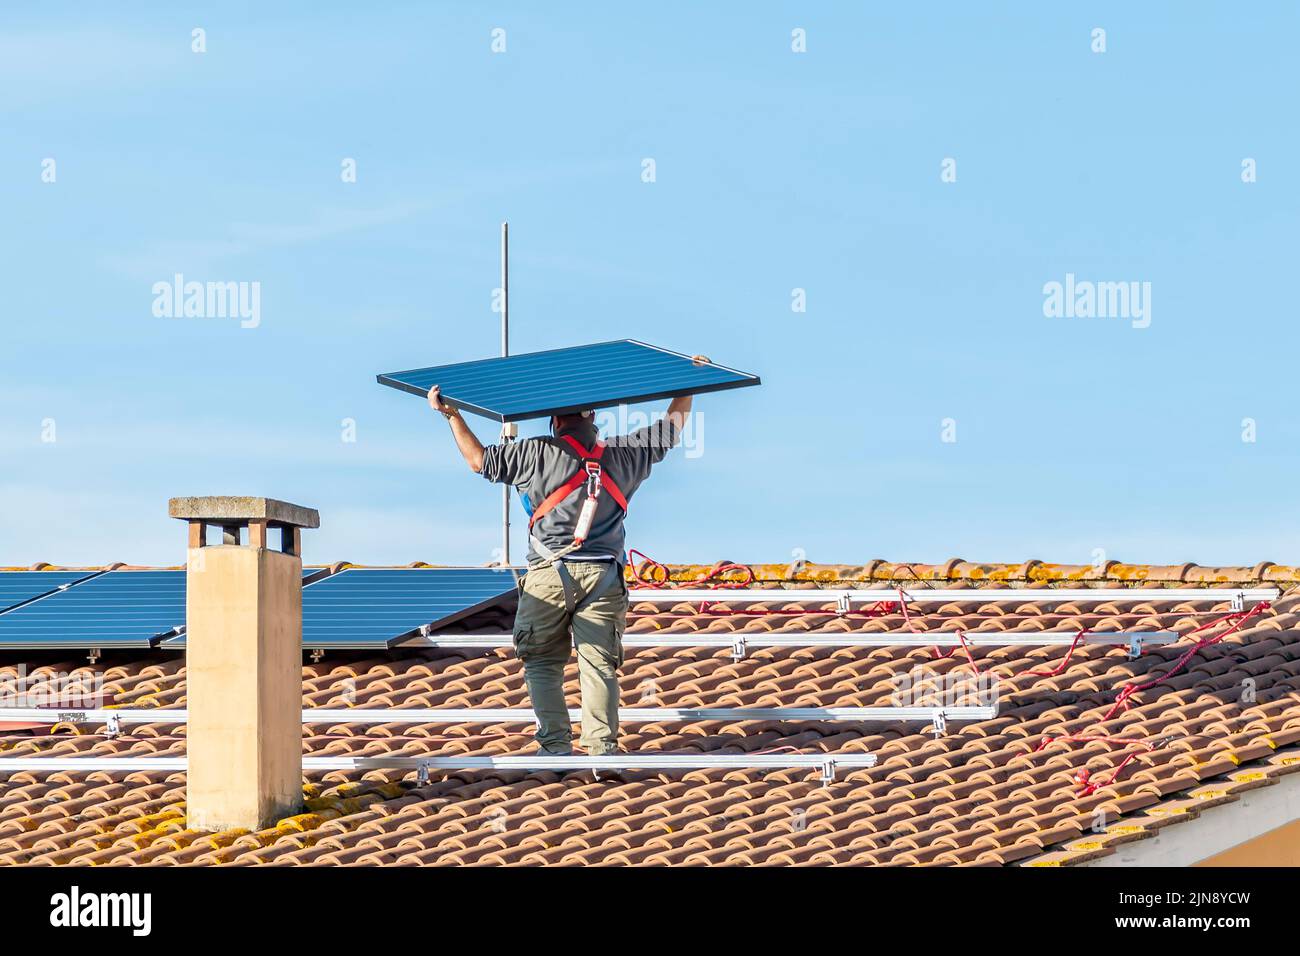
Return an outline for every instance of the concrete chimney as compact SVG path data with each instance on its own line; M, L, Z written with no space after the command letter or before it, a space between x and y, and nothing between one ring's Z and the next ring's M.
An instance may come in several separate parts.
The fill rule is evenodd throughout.
M261 829L299 811L302 804L301 666L302 600L301 528L319 528L317 511L271 499L248 497L189 497L170 500L169 516L188 521L186 653L187 709L187 798L189 827L202 830ZM207 529L214 524L223 530L223 544L207 547ZM268 548L268 530L279 529L282 541L279 552Z

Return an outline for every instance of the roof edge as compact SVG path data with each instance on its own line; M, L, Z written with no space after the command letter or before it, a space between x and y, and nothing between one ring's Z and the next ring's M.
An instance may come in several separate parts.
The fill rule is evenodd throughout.
M876 558L863 564L818 564L801 560L786 564L719 561L712 564L653 564L648 568L661 576L664 568L673 583L697 582L708 578L718 580L742 580L750 575L754 584L789 582L821 583L866 582L905 585L910 581L979 584L1045 584L1074 582L1081 583L1222 585L1227 584L1300 584L1300 566L1279 565L1267 561L1251 566L1203 566L1190 562L1179 565L1147 565L1109 561L1099 565L1054 564L1033 559L1017 563L983 563L954 558L941 564L894 562ZM2 570L42 570L169 569L176 566L151 567L118 563L100 566L65 566L39 561L31 566L0 566ZM369 565L343 561L327 563L324 567L440 567L449 565L416 561L403 565Z
M1078 867L1184 867L1197 864L1256 839L1300 819L1300 771L1282 776L1262 779L1259 786L1216 804L1212 791L1196 797L1209 803L1204 811L1188 811L1189 818L1177 825L1150 827L1148 837L1114 845L1114 852L1073 863ZM1158 804L1151 809L1161 809L1163 805Z
M727 566L749 568L756 581L796 581L815 582L866 581L904 584L909 581L986 583L1029 583L1084 582L1216 584L1255 583L1300 583L1300 566L1283 566L1267 561L1251 566L1201 566L1191 562L1178 565L1129 564L1117 561L1084 565L1048 563L1035 559L1017 563L975 562L954 558L940 564L912 562L893 562L877 559L861 564L819 564L803 561L786 564L752 564L724 561L711 565L665 564L673 581L688 581L719 572Z

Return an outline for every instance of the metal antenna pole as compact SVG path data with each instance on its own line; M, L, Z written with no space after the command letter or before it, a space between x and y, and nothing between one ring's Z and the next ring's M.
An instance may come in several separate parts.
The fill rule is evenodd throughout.
M501 317L501 355L506 358L509 354L509 295L508 222L501 223L501 284L502 294ZM511 562L510 553L510 485L504 484L502 496L502 566L509 566ZM517 432L517 427L513 423L503 424L501 438L503 443L511 441Z
M501 226L501 276L502 298L501 349L502 357L509 356L509 260L508 245L509 241L508 222L503 222Z

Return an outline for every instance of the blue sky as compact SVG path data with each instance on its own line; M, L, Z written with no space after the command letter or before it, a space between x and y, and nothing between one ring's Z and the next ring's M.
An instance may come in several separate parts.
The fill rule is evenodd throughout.
M1041 560L1228 563L1298 562L1294 396L1297 169L1295 6L1288 4L888 4L568 5L286 5L74 4L0 12L0 176L5 312L0 328L0 563L183 562L183 529L165 516L169 496L261 493L319 508L323 526L304 541L308 561L486 563L499 541L499 490L463 469L444 425L417 399L376 385L375 373L496 354L499 222L512 223L512 344L518 352L632 336L761 374L763 387L702 398L703 454L671 456L634 499L628 543L665 561L825 561ZM260 283L260 324L154 316L152 285L178 273L190 280ZM1043 286L1070 273L1089 281L1150 282L1150 321L1045 317ZM807 53L791 52L793 29L806 30ZM206 53L191 52L193 28L206 30ZM492 29L506 30L506 53L492 53ZM356 159L357 182L341 181L343 159ZM791 311L793 289L806 289L807 312ZM956 160L957 182L940 181L944 159ZM1256 160L1257 182L1242 183L1244 158ZM1091 51L1096 27L1106 30L1106 52ZM656 182L642 182L643 159L655 160Z

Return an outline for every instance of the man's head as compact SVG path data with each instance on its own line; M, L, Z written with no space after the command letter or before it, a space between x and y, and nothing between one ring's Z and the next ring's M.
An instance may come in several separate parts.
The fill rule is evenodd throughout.
M566 432L583 432L594 428L594 411L589 411L551 416L551 426L552 434L557 436Z

